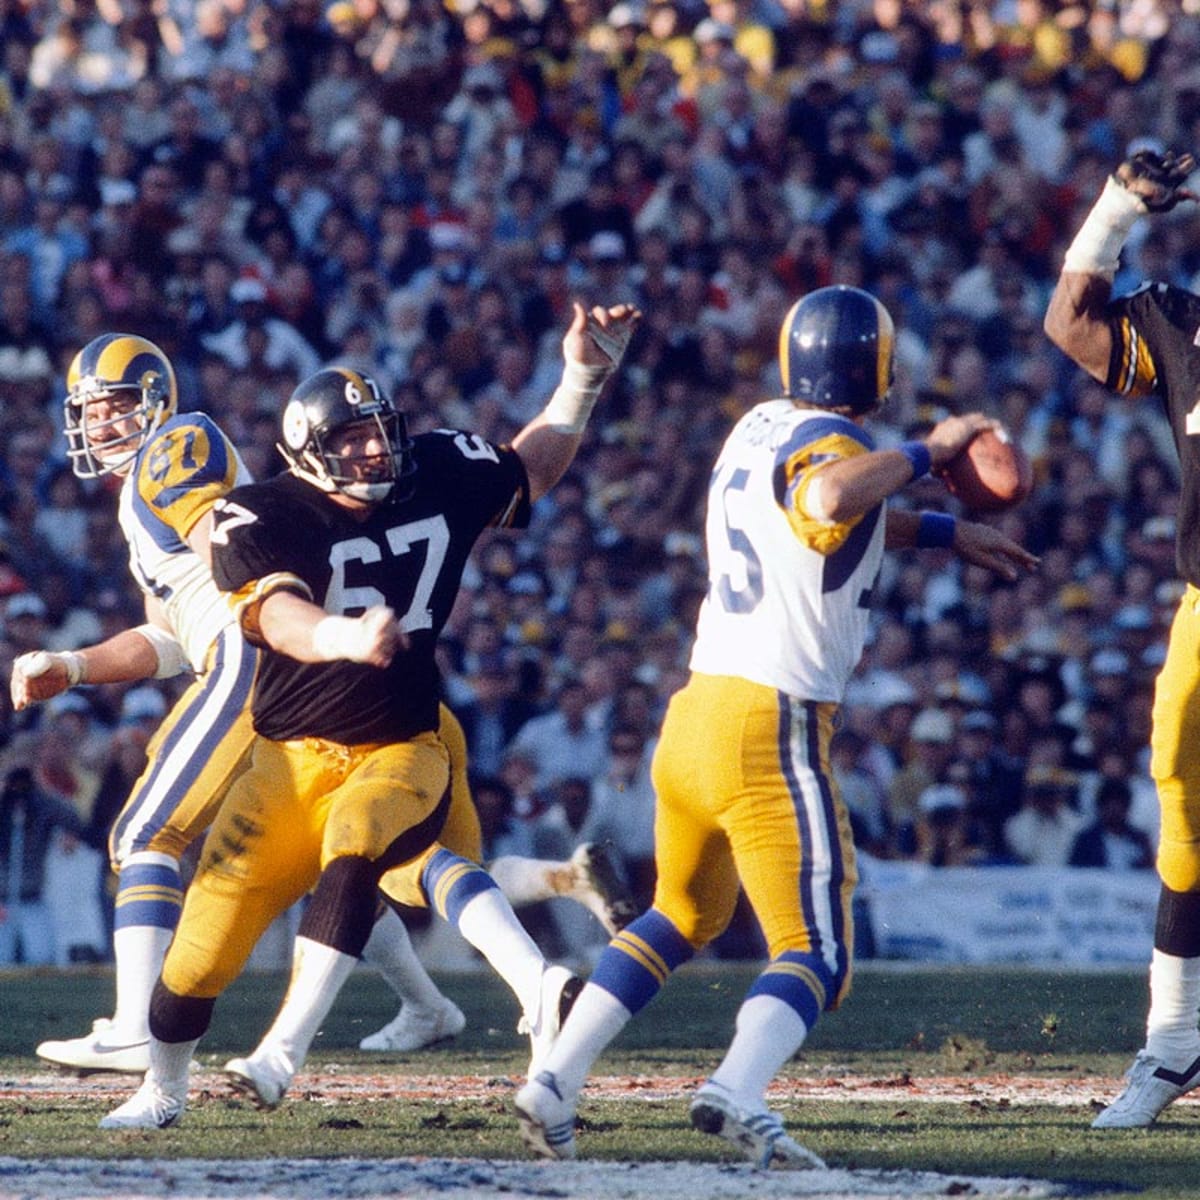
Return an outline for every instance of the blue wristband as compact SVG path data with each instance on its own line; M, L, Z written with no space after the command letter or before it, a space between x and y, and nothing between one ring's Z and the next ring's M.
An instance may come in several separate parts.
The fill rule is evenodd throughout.
M937 512L926 511L920 514L915 543L916 548L948 548L953 546L957 521L953 515Z
M917 479L927 475L930 471L932 463L931 454L926 444L921 441L909 441L901 444L898 449L908 460L912 467L912 479Z

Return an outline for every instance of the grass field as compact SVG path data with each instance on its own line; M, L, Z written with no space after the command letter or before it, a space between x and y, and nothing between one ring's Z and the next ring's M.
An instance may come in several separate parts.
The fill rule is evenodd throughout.
M1169 1109L1153 1130L1094 1132L1087 1127L1142 1040L1145 973L1072 973L1026 969L895 969L879 966L861 970L844 1009L827 1016L771 1095L795 1136L840 1169L884 1168L1058 1181L1075 1193L1102 1196L1136 1192L1147 1200L1181 1200L1200 1191L1200 1105L1189 1099ZM211 1068L248 1049L269 1022L285 981L273 974L243 977L223 998L202 1049L189 1112L176 1129L100 1136L95 1122L137 1082L110 1075L77 1081L45 1071L31 1051L44 1036L73 1036L112 1006L111 972L0 974L0 1154L19 1159L278 1159L295 1157L523 1159L509 1101L528 1060L512 998L490 974L450 975L438 980L468 1015L467 1031L448 1049L400 1057L359 1052L356 1042L395 1013L392 998L374 975L360 971L347 985L287 1103L274 1114L262 1114L228 1094ZM742 965L700 964L684 969L600 1061L580 1109L579 1154L590 1161L724 1162L723 1144L692 1132L686 1116L688 1092L714 1066L730 1035L737 1004L754 971Z

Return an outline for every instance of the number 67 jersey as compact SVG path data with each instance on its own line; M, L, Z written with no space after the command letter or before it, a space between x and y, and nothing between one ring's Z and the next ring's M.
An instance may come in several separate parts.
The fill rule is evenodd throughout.
M710 479L706 525L709 583L698 621L690 668L699 673L741 677L807 700L841 702L848 679L860 660L867 629L871 589L879 572L884 546L885 504L850 522L834 523L817 519L807 509L806 496L814 472L829 462L874 450L870 436L851 420L827 411L797 408L789 399L762 402L741 418L728 437Z
M434 654L436 641L455 600L467 558L478 536L488 526L523 527L529 520L528 481L518 454L473 434L439 430L414 438L412 488L399 499L394 493L369 509L347 510L313 485L289 474L233 491L217 504L212 539L214 576L220 589L229 593L247 639L263 646L257 613L266 597L279 590L302 596L335 615L356 616L376 605L392 607L409 641L385 670L344 660L307 665L265 646L252 700L256 732L274 740L317 737L348 745L402 741L438 726L440 680Z

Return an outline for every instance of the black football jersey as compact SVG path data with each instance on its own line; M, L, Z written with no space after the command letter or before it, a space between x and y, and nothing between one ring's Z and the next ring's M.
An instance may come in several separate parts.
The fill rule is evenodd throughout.
M1200 540L1194 535L1200 521L1200 296L1166 284L1147 284L1131 294L1113 301L1109 310L1114 323L1114 342L1107 383L1113 389L1125 395L1157 395L1165 407L1181 463L1181 489L1176 542L1177 570L1183 580L1200 587Z
M393 608L410 642L384 670L347 660L309 665L265 647L252 701L256 731L276 741L315 736L350 745L397 741L437 727L440 684L434 646L455 601L465 564L478 535L489 525L523 527L529 520L528 480L519 456L474 434L438 430L414 438L415 471L409 496L384 500L362 521L310 484L285 473L267 482L233 489L217 507L212 541L214 577L222 590L232 594L248 639L263 646L256 617L262 600L276 590L290 590L323 607L330 614L354 616L383 603Z

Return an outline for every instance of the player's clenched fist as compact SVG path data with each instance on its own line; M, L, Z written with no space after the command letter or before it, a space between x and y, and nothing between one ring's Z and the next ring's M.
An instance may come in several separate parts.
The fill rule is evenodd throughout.
M14 661L10 685L11 698L15 710L20 711L32 704L47 700L61 693L80 680L82 663L78 654L52 652L39 650L20 655Z
M344 659L382 668L387 667L396 653L407 641L392 608L383 605L370 608L359 617L328 616L319 621L313 630L313 650L319 658L326 661Z

